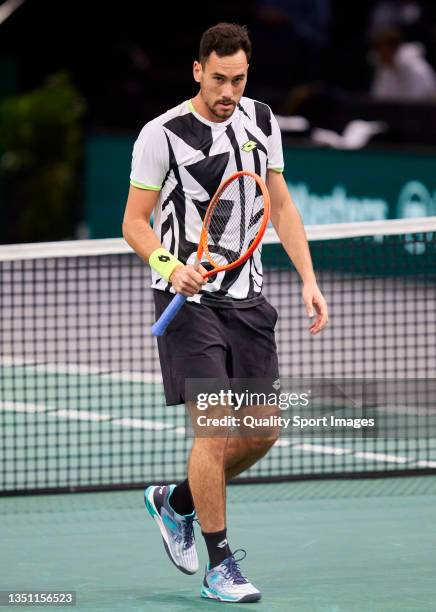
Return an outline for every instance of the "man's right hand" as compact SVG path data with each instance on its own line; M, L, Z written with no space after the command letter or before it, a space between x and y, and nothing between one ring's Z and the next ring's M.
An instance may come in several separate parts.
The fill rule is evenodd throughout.
M200 265L196 271L193 265L188 265L184 266L182 265L176 267L173 271L169 279L176 292L186 296L191 297L195 295L200 291L202 286L206 283L202 275L206 273L206 270Z

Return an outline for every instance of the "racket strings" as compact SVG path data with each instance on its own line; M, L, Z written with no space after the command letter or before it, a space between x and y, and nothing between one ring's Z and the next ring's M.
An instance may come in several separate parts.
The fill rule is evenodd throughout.
M242 176L231 182L222 192L216 202L207 221L208 233L208 239L206 253L208 260L216 267L226 265L239 259L248 249L257 236L264 217L264 206L262 194L255 179L249 176Z

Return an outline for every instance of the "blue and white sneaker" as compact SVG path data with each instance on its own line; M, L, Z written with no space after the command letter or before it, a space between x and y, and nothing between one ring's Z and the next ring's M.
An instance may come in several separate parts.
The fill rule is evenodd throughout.
M161 533L165 549L170 559L179 570L186 574L194 574L199 569L198 557L195 542L193 524L195 517L195 510L192 514L183 516L175 512L171 507L169 503L169 498L176 485L172 484L167 486L151 486L146 489L144 494L145 504L148 511L155 520Z
M207 565L202 587L201 592L201 597L212 599L228 603L245 603L259 601L261 598L261 593L243 576L239 567L238 563L246 557L246 551L239 549L234 553L228 557L219 565L211 569ZM241 552L245 555L239 559L235 559L236 552Z

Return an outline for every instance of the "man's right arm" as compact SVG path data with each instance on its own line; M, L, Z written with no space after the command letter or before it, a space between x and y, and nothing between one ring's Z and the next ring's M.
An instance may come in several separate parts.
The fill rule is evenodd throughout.
M129 192L123 221L122 230L124 238L140 257L147 263L152 252L161 246L159 241L150 224L150 218L159 198L159 192L145 189L141 189L131 185Z
M154 190L141 189L131 185L128 196L122 227L123 237L140 257L147 263L152 253L162 246L150 224L150 218L159 198L159 192ZM204 282L202 275L191 266L186 266L182 264L174 269L169 279L176 292L188 296L192 296L199 292ZM206 271L200 266L201 271Z

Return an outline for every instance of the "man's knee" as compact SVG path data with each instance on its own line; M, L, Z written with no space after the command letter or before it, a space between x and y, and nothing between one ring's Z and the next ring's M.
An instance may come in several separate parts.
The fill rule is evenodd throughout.
M279 437L278 432L271 432L258 437L250 437L243 439L247 449L247 452L253 455L263 455L275 444Z
M220 461L224 462L228 442L228 438L224 436L218 436L214 437L196 437L194 442L194 446L197 450L201 451L201 454L213 459L216 461Z

